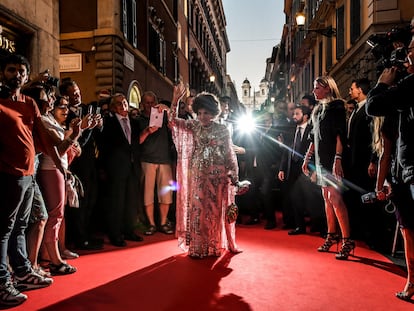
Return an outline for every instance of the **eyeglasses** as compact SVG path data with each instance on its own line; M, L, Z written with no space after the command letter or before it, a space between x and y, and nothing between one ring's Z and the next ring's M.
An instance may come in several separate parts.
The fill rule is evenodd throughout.
M68 105L64 104L60 104L60 105L55 106L55 108L62 109L68 109Z

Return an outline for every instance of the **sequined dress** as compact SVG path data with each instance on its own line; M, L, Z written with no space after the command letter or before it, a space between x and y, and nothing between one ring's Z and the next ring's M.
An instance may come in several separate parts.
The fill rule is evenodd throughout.
M176 231L180 247L187 251L189 255L195 257L220 256L225 249L232 251L237 250L235 239L235 223L229 224L225 221L225 212L228 206L234 202L235 189L230 182L229 175L238 178L238 168L236 156L233 150L230 136L227 128L223 125L213 122L207 127L203 127L198 120L189 120L175 119L173 124L173 138L178 152L177 171L177 180L179 187L177 194Z

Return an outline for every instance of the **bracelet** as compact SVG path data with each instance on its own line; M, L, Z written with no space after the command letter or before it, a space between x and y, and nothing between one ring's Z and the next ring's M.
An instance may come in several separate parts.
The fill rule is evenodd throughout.
M334 158L334 160L342 160L342 155L338 154L336 154Z

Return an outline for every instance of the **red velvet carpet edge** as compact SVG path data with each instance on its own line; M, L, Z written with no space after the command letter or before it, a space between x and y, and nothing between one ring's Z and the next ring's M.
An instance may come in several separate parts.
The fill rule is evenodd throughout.
M145 238L144 242L129 242L127 248L119 249L106 244L104 251L93 253L83 253L79 259L69 261L79 269L74 275L54 277L54 284L48 288L27 292L29 300L13 310L100 310L136 310L145 311L172 310L367 310L414 310L414 305L394 298L394 293L402 289L405 282L405 272L383 256L359 244L355 251L355 256L346 261L339 261L334 258L334 253L319 253L315 250L323 241L320 237L313 235L288 236L287 232L279 229L267 231L258 225L253 227L241 226L237 228L238 242L245 252L237 255L226 253L220 258L209 258L200 260L190 259L178 249L176 239L160 234Z

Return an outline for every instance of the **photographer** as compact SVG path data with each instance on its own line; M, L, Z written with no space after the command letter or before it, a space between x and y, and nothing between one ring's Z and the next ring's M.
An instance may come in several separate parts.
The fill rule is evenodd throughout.
M394 180L399 181L393 187L393 192L395 196L401 204L397 204L397 209L396 213L400 226L404 242L408 275L406 284L403 291L396 293L397 298L408 300L414 295L414 138L412 134L414 127L414 103L411 99L414 94L414 37L410 43L408 49L407 62L407 76L401 80L396 79L397 75L401 69L394 67L384 69L378 80L377 85L372 89L368 95L366 107L367 113L374 116L384 116L389 117L397 113L399 118L398 124L397 159L398 164L402 168L393 174ZM378 189L377 197L383 189Z

